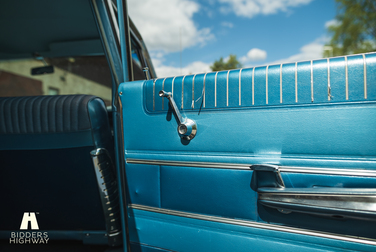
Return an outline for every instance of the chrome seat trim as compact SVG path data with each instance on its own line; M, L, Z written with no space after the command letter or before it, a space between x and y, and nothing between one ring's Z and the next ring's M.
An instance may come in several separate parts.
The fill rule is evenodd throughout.
M215 222L250 227L255 228L266 229L276 231L286 232L296 234L313 236L323 238L339 240L347 242L352 242L370 245L376 246L376 240L367 238L351 236L347 235L337 234L322 232L311 230L289 227L251 221L234 219L214 216L198 214L186 212L148 206L136 204L131 204L127 207L134 209L176 216L195 219Z
M93 164L98 186L101 201L104 214L107 231L108 238L108 242L110 246L116 246L120 245L122 241L121 232L121 221L120 216L119 197L119 193L117 188L117 184L113 172L113 166L112 161L110 155L106 149L102 148L98 148L90 152L92 159Z

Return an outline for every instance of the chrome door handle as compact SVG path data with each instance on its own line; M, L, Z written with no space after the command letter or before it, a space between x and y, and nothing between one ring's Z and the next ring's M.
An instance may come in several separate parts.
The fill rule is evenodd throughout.
M171 106L176 116L178 121L178 125L177 130L180 137L186 140L192 140L195 136L197 132L197 125L195 121L191 119L187 118L183 118L172 96L172 93L162 90L158 92L160 97L165 97L168 99Z

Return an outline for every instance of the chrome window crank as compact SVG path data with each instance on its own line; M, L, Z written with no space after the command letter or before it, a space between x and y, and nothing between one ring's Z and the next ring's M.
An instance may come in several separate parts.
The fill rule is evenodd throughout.
M171 106L176 116L178 121L178 125L177 130L180 137L186 140L192 140L195 136L197 132L197 125L195 121L188 118L183 118L172 96L172 93L162 90L158 92L160 97L165 97L168 99Z

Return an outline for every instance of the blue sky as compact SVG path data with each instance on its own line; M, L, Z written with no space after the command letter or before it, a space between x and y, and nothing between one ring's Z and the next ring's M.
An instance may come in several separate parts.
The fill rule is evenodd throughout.
M143 0L129 0L128 4L130 15L143 36L152 58L158 77L162 77L211 71L209 67L213 62L221 57L226 58L230 54L235 54L245 67L285 62L293 62L321 58L324 44L329 38L326 27L335 20L336 10L335 0L195 0ZM182 57L182 69L180 65L180 53Z

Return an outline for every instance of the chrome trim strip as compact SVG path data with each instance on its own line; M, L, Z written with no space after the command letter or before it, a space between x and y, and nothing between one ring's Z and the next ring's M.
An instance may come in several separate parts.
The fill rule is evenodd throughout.
M331 90L330 71L330 59L345 58L346 85L346 100L349 100L348 65L348 56L340 56L334 57L321 59L311 60L311 101L314 102L314 91L313 68L313 61L324 60L326 59L327 63L328 89L328 101L332 100ZM354 54L349 56L358 56L362 55L363 59L364 77L364 97L366 100L368 96L367 91L367 74L366 55L370 54L374 54L374 52L368 52L370 53ZM306 62L308 61L299 61L297 62L293 62L295 65L295 102L298 103L298 67L297 63ZM283 64L280 64L280 103L283 103L283 83L282 79L283 75ZM254 84L255 67L253 67L252 71L252 105L254 105ZM244 69L240 69L239 75L239 106L241 106L241 71ZM226 85L227 91L227 106L229 106L229 96L228 92L229 86L229 74L230 70L228 70L227 75L227 81ZM218 72L216 72L215 77L215 107L217 107L217 78ZM275 66L273 65L265 65L267 73L269 66ZM196 74L193 78L193 83L192 87L194 88L194 81ZM267 85L268 87L268 76L266 76ZM194 98L194 89L192 91L193 100ZM192 101L192 108L194 108L194 101ZM184 91L182 91L182 99L184 95ZM185 83L182 83L183 88ZM267 99L267 105L268 103L268 97ZM184 107L182 104L182 110ZM184 81L185 75L183 79Z
M250 165L244 164L237 164L223 163L201 162L185 162L177 161L157 160L135 159L131 158L127 158L125 162L132 164L147 164L151 165L170 166L176 166L204 168L209 168L230 169L236 169L247 170L251 170Z
M254 81L255 67L253 68L252 79L252 105L254 105Z
M114 6L112 1L111 0L107 0L108 8L110 12L112 21L114 23L114 27L118 40L119 44L120 42L120 37L119 26L114 12L114 8L111 8L112 5L112 7Z
M269 230L285 232L302 235L306 235L318 237L328 239L332 239L339 240L347 242L352 242L370 245L376 245L376 240L367 238L351 236L347 235L329 233L305 229L297 228L257 222L253 221L243 220L207 215L186 212L148 206L136 204L129 204L128 207L132 209L140 210L162 214L171 215L180 217L196 219L201 220L221 223L233 225L237 225L255 228L265 229Z
M240 69L239 74L239 106L241 106L241 75L242 69Z
M217 78L218 72L216 72L215 77L215 107L217 107Z
M327 69L328 81L328 101L330 101L332 96L331 95L331 91L330 76L330 60L328 57L327 62L327 67L328 71Z
M208 168L229 169L252 170L252 166L256 164L246 164L226 163L206 162L180 161L158 160L141 159L127 158L126 162L130 164L142 164L157 165L174 166L187 167ZM309 167L287 166L279 166L280 172L304 173L313 174L322 174L333 175L352 176L376 177L376 170L357 169L353 169L343 168L345 169L337 168L325 168Z
M280 168L281 173L282 172L302 173L315 174L337 175L348 176L357 176L372 177L376 177L376 170L357 169L353 169L329 168L306 167L304 167L282 166Z
M282 70L283 64L280 64L280 103L283 103L283 95L282 80Z
M192 81L192 99L191 108L194 109L194 83L196 75L197 74L195 74Z
M156 78L153 82L153 111L155 111L155 83L157 80Z
M206 84L206 77L207 73L206 72L204 76L203 87L203 108L205 108L206 102L206 92L205 88Z
M172 92L172 97L174 97L174 83L176 76L175 76L172 81L172 89L171 94Z
M268 104L268 72L269 64L266 68L266 104Z
M345 71L346 79L345 77L346 81L346 100L350 99L349 98L349 94L348 81L348 63L347 56L345 56Z
M314 93L313 78L313 62L311 59L311 102L314 102Z
M334 56L336 57L324 58L317 58L312 61L315 61L326 60L339 58L343 58L345 56ZM371 54L375 54L375 52L367 52L369 53L364 53L348 55L346 56L359 56L364 54L366 55ZM282 64L294 64L307 62L307 60L302 60L304 61L290 62L286 62ZM261 67L272 66L279 65L277 64L269 64L271 65L258 66L256 67ZM202 72L200 73L196 73L199 74L203 74L206 72ZM180 76L180 77L184 75L177 75L176 77ZM252 69L252 67L251 67L247 69ZM237 70L239 69L235 69L233 70ZM174 76L170 76L171 78Z
M297 66L297 61L295 64L295 102L298 103L298 81Z
M182 89L181 104L181 109L185 108L184 107L184 82L186 75L184 75L182 82Z
M162 90L164 90L164 86L166 78L164 78L162 85ZM164 110L164 99L162 99L162 110Z
M363 62L364 74L364 99L367 99L367 74L366 63L366 59L365 54L362 54L363 58Z
M91 0L92 3L96 18L97 18L98 25L104 44L104 48L107 53L107 56L109 60L110 64L111 71L114 76L116 85L117 87L120 85L120 81L118 76L117 73L115 65L114 60L111 54L111 50L109 44L108 38L106 35L105 29L101 18L97 4L95 0Z
M228 84L229 80L229 75L230 71L229 69L227 73L226 84L226 104L227 108L229 104L229 82Z

